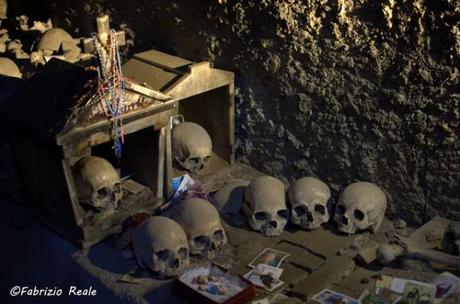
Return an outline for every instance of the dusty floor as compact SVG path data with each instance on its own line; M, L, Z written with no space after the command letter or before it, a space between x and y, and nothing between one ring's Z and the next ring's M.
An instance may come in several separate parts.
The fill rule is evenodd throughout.
M249 229L244 217L240 216L225 217L224 221L229 243L220 250L213 262L224 267L241 276L250 270L247 265L260 251L267 247L285 251L291 254L280 267L285 270L281 278L287 284L271 293L258 290L257 298L262 298L281 292L292 296L291 303L301 303L309 300L313 294L327 287L357 298L364 289L372 287L376 275L384 273L406 278L428 281L444 269L435 268L418 261L399 262L384 268L375 263L362 267L354 257L365 247L369 239L379 242L385 242L394 232L392 223L386 220L380 232L375 235L364 233L352 236L337 235L334 225L329 224L322 229L306 232L289 225L281 236L269 238ZM3 249L3 267L9 271L2 272L2 303L10 303L12 298L5 296L13 285L68 288L71 284L83 288L91 286L99 291L97 297L84 299L85 303L97 302L156 303L190 303L172 292L172 281L161 281L144 272L136 285L119 281L123 275L137 269L135 261L126 257L128 251L122 252L115 245L116 238L109 239L83 251L79 250L58 235L32 220L27 220L24 228L18 229L10 224L12 213L8 208L3 213L2 230L8 238L4 243L9 245ZM260 173L244 166L237 166L235 170L221 170L219 176L202 180L206 186L212 188L219 188L223 181L237 177L250 179ZM15 298L15 303L29 303L31 298ZM82 298L67 298L65 303L80 303ZM397 232L408 235L414 230L409 228ZM203 263L203 260L193 259L194 263Z

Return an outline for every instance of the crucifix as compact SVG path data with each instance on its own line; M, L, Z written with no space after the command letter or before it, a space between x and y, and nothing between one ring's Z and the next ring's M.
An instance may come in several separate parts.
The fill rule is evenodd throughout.
M103 15L96 18L96 27L97 31L96 36L98 41L104 49L107 47L108 38L110 34L111 29L110 28L110 21L108 15ZM94 54L97 50L93 38L84 38L83 41L83 49L85 53L89 53ZM118 46L126 46L126 39L125 32L121 30L115 32L115 38L117 42Z

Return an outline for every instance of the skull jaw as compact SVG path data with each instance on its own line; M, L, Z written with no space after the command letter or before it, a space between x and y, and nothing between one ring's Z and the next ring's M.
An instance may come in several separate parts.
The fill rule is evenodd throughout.
M348 234L354 234L360 231L364 231L369 230L372 234L376 233L379 229L383 221L384 215L380 216L374 221L369 222L367 219L365 221L358 223L351 221L350 218L345 215L335 217L334 219L338 226L339 231Z
M118 209L118 200L116 199L115 201L107 200L99 200L95 199L97 200L91 200L91 202L89 202L89 204L97 209L104 211L113 212Z
M263 235L270 237L278 236L281 235L287 222L286 220L283 224L283 221L276 221L277 225L276 227L273 227L268 221L262 224L260 224L253 220L253 221L250 222L250 225L253 230L262 232Z
M315 211L311 212L309 210L306 214L299 216L295 211L290 213L292 214L291 218L292 222L300 227L305 230L312 230L320 228L322 224L323 224L329 221L329 213L327 212L323 215L316 212Z
M264 226L261 231L265 236L272 237L281 235L284 229L282 228L274 228L266 226Z
M164 263L159 265L160 270L159 272L162 276L166 278L175 277L182 273L182 270L189 265L189 260L187 259L178 259L177 265L172 265L169 263Z
M105 196L101 197L99 197L96 191L92 192L90 202L89 201L88 204L102 211L114 212L114 211L118 209L119 203L121 200L123 196L123 192L121 191L116 192L114 189L115 185L114 187L106 187L103 189L107 189L106 192Z
M320 228L323 223L327 222L327 220L322 220L318 218L314 218L312 221L310 220L305 216L300 217L294 216L292 218L292 222L300 227L305 230L312 230Z
M355 234L357 230L357 229L354 225L350 224L348 225L340 224L339 222L338 226L338 230L343 233L348 235Z
M197 162L191 162L189 159L181 160L180 159L176 157L176 161L178 162L181 167L193 173L193 174L197 174L204 169L204 168L206 164L204 160L204 158L197 158L200 160Z
M188 266L190 262L188 258L184 259L178 258L176 258L170 261L156 261L151 260L148 262L143 261L139 263L143 268L153 272L154 274L158 275L159 278L164 279L178 276L184 268Z
M216 255L217 250L223 245L227 243L226 237L225 239L220 242L217 245L214 241L209 245L208 245L203 249L198 248L192 244L190 244L190 253L193 255L206 258L207 259L213 259Z

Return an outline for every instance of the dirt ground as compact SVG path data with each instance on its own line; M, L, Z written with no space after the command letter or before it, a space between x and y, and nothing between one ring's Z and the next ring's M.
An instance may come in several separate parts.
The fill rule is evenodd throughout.
M364 266L356 257L371 242L386 243L395 232L407 236L414 232L413 227L395 230L391 221L385 220L380 231L373 235L367 232L350 236L339 234L334 224L330 223L320 229L312 231L303 231L289 224L281 236L267 237L250 229L245 218L242 214L232 216L227 215L222 218L229 242L220 249L211 261L237 275L243 275L249 271L248 263L267 247L280 250L291 254L280 266L284 271L280 279L286 283L272 293L257 289L257 298L262 299L282 293L291 297L284 303L304 303L310 301L311 297L322 289L327 288L358 298L365 289L372 290L377 276L381 274L392 275L396 277L428 281L446 269L416 260L401 260L384 267L375 262ZM9 288L16 285L56 286L63 288L73 285L83 288L93 287L98 290L98 295L84 302L151 303L191 303L190 299L185 299L173 291L174 280L160 280L146 272L140 272L132 256L130 249L122 250L116 248L116 236L85 250L79 250L58 235L27 217L24 225L16 229L11 223L11 219L17 219L19 214L17 209L6 209L3 213L2 229L6 232L8 248L3 251L3 261L15 261L14 266L2 279L2 296L7 294ZM233 167L222 170L216 175L209 176L202 179L203 184L210 189L219 188L227 181L237 178L253 179L261 173L247 166L239 164ZM120 281L122 275L136 273L136 284ZM210 262L199 258L193 258L191 267ZM29 303L31 298L15 298L20 303ZM82 299L68 298L68 303L79 303ZM2 303L7 303L12 298L6 298ZM458 275L453 269L447 269Z

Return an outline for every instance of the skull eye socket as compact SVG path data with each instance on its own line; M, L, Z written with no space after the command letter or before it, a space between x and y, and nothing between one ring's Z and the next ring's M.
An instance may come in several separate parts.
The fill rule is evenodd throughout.
M205 163L209 162L209 161L211 157L212 156L206 156L203 160Z
M157 252L156 251L156 255L158 258L159 259L163 261L167 261L169 259L170 255L168 251L169 250L162 250Z
M116 194L121 193L122 190L121 185L120 183L116 183L113 188L113 192L118 193Z
M342 205L338 205L336 208L336 213L339 215L343 215L345 212L345 207Z
M296 214L301 217L305 215L308 211L307 207L303 205L300 205L293 208L293 209Z
M224 231L219 229L220 230L215 231L213 234L213 240L219 242L223 240L224 240Z
M263 221L268 220L269 217L267 213L265 212L256 212L254 215L255 219L259 221Z
M196 158L189 158L188 161L189 162L192 164L197 164L199 162L199 158L195 157Z
M188 249L186 248L180 248L178 251L178 255L183 259L185 259L188 255Z
M201 235L202 236L198 236L193 239L195 247L199 248L200 249L205 249L209 242L209 238L207 236Z
M322 215L325 215L326 211L325 206L318 204L316 204L314 208L315 212L316 212Z
M289 213L287 209L284 209L280 210L277 212L278 216L279 216L285 219L288 219L289 215Z
M104 187L105 188L102 188L98 190L97 191L97 199L103 199L109 196L110 192L110 190Z
M363 220L365 216L363 212L357 209L355 210L354 210L353 214L356 220L361 221Z

